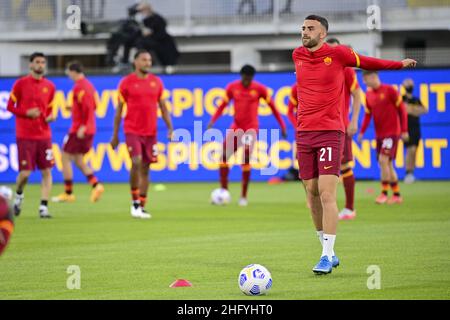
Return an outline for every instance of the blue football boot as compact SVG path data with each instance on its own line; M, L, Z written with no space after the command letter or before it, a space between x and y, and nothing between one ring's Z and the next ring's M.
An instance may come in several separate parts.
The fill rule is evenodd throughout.
M332 262L330 262L327 256L322 256L318 264L313 268L313 272L318 275L331 273L332 271L333 266Z

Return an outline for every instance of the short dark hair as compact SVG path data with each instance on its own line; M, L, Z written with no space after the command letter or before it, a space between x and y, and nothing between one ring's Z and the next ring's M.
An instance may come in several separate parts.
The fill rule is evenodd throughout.
M79 73L83 73L83 65L78 61L72 61L67 64L67 69L71 71L73 71Z
M378 71L376 70L363 70L362 72L363 76L369 75L372 74L378 74Z
M241 68L240 73L242 75L254 76L256 72L256 70L253 66L246 64L248 65L245 65Z
M331 44L336 44L340 45L340 41L336 38L330 37L332 38L328 38L326 41L326 43Z
M327 19L321 16L317 15L310 15L306 17L305 20L312 20L319 21L321 25L325 27L326 31L328 31L328 29L329 25Z
M144 49L141 49L137 50L137 51L134 56L134 60L135 60L142 54L150 54L150 52Z
M31 54L29 60L29 62L33 62L36 58L40 57L45 58L45 57L44 53L40 52L35 52Z

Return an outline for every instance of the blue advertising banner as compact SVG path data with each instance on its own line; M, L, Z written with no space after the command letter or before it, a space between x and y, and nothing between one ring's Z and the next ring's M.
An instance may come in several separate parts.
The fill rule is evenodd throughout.
M224 94L224 88L229 82L239 78L238 74L193 74L191 75L165 75L161 76L165 86L165 93L172 116L179 142L169 142L166 138L166 129L161 117L158 123L158 138L159 162L151 167L153 181L167 182L172 181L214 181L218 179L218 151L221 147L220 139L212 139L205 134L207 124ZM404 78L412 78L416 84L414 94L419 97L429 111L421 118L423 138L418 148L416 176L421 179L450 179L450 150L448 144L450 137L450 113L447 109L447 102L450 97L450 69L434 69L430 70L408 70L379 72L383 82L399 86ZM122 132L120 145L115 151L109 146L118 94L117 87L120 80L120 76L91 76L90 79L98 90L99 100L96 112L98 133L95 137L93 149L86 155L86 160L103 182L128 182L128 171L131 164ZM281 139L278 131L271 130L279 127L268 106L262 101L259 111L261 132L253 155L255 160L253 167L252 179L262 181L266 180L273 176L280 176L288 169L293 166L297 167L295 156L294 129L288 124L288 140ZM18 168L17 147L15 143L15 117L6 110L10 92L15 79L0 78L0 183L14 183ZM61 165L61 145L71 123L70 114L66 109L71 100L71 90L73 83L65 77L50 77L57 87L54 112L58 119L52 125L55 161L54 178L55 182L62 182ZM376 160L373 125L372 123L361 144L353 142L353 151L355 156L354 169L357 178L370 179L378 179L379 172ZM295 80L294 73L258 73L255 79L271 88L275 103L287 122L286 114L291 85ZM223 134L232 122L232 108L227 108L224 114L214 125ZM400 144L396 164L401 178L404 174L404 147ZM241 177L239 165L234 165L231 171L231 180L237 180ZM75 170L75 181L86 181L81 173ZM39 174L35 173L30 180L35 182L40 180ZM358 72L359 81L365 91L360 72ZM269 139L263 139L265 134Z

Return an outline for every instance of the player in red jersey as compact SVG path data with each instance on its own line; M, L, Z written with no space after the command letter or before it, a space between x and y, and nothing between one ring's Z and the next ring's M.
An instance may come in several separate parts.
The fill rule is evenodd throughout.
M24 198L23 192L31 172L37 168L41 171L42 175L41 194L41 203L39 209L39 214L41 218L51 218L48 208L48 200L51 192L52 182L52 177L51 170L54 164L52 148L51 133L49 122L54 120L52 113L52 103L55 92L55 85L44 77L46 62L45 54L39 53L33 53L30 57L30 74L16 81L13 86L7 108L12 113L16 116L16 137L18 150L19 172L17 179L14 206L15 216L20 214Z
M240 74L242 79L229 83L226 88L226 95L208 124L208 129L213 127L213 126L231 100L234 100L234 120L228 132L223 145L222 162L220 165L220 178L221 188L228 189L228 181L229 167L227 163L230 157L236 152L239 147L244 146L244 158L242 162L242 191L239 206L248 206L247 194L251 170L250 158L259 127L258 116L259 103L261 98L267 102L280 126L282 130L282 136L286 138L286 129L285 124L282 118L269 94L267 87L253 80L256 71L254 66L246 65L241 68Z
M341 163L341 173L345 194L345 207L339 214L339 220L353 220L356 216L356 211L354 207L355 179L353 171L350 165L353 160L352 145L352 137L358 130L358 122L361 104L361 92L355 70L350 67L344 68L345 76L345 103L343 113L343 119L346 130L342 162ZM335 38L328 38L326 42L331 46L335 46L340 45L339 40ZM352 116L350 121L349 115L350 101L352 99Z
M366 114L358 137L358 141L362 140L363 136L369 125L370 121L373 115L377 147L377 152L378 160L381 171L382 192L376 199L376 203L381 204L387 203L392 204L401 203L402 199L398 182L398 177L395 169L393 165L393 161L396 157L398 141L400 137L406 143L409 139L408 131L407 112L402 97L395 88L390 85L381 83L378 74L373 71L365 71L363 74L363 79L368 88L366 95ZM389 184L393 192L393 196L388 199L388 196Z
M83 157L92 147L94 135L96 131L95 113L96 105L96 91L93 85L85 76L83 72L83 67L80 62L74 61L69 63L66 72L70 79L74 81L72 105L71 107L72 113L72 125L67 136L64 139L62 159L64 186L65 191L51 200L57 202L71 202L75 201L75 196L73 193L73 180L72 161L79 168L86 177L92 188L90 200L94 202L98 201L104 191L104 187L95 176L92 169L83 161Z
M149 183L149 167L151 163L157 162L157 112L159 107L161 111L162 117L166 124L168 131L168 137L171 139L173 131L171 119L163 95L164 87L160 78L150 73L152 62L152 58L149 52L145 50L138 50L134 58L134 72L122 79L119 86L119 101L114 122L114 132L111 141L111 145L114 149L119 145L119 139L118 134L124 105L127 104L127 110L124 122L124 129L126 142L132 162L130 174L130 183L132 200L131 213L132 217L146 219L151 218L151 215L145 210L145 206L147 199L147 194Z
M332 47L325 43L329 24L325 18L315 15L310 15L304 21L302 28L302 46L294 50L293 56L296 72L299 105L297 111L297 145L300 176L306 186L313 221L322 244L322 255L320 261L312 270L317 274L326 274L331 272L333 267L339 266L339 261L334 252L338 215L338 209L336 199L336 190L339 179L340 167L343 152L344 138L346 128L344 123L343 111L345 107L345 75L344 68L349 67L360 67L366 69L399 69L410 66L415 66L416 62L410 59L406 59L401 62L383 60L369 57L359 56L350 48L340 45Z
M12 190L9 188L1 185L0 190L0 255L3 253L9 241L14 230L13 209L11 205L10 206L10 201L12 197Z

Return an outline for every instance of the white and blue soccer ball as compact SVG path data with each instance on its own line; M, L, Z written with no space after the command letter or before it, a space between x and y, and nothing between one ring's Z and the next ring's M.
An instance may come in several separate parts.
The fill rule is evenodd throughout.
M228 190L221 188L220 188L213 190L213 192L211 194L211 203L215 205L224 205L229 204L231 200L231 196Z
M272 277L268 269L261 265L257 264L252 264L243 268L239 275L238 282L240 290L245 294L251 296L265 295L269 291L272 286Z

